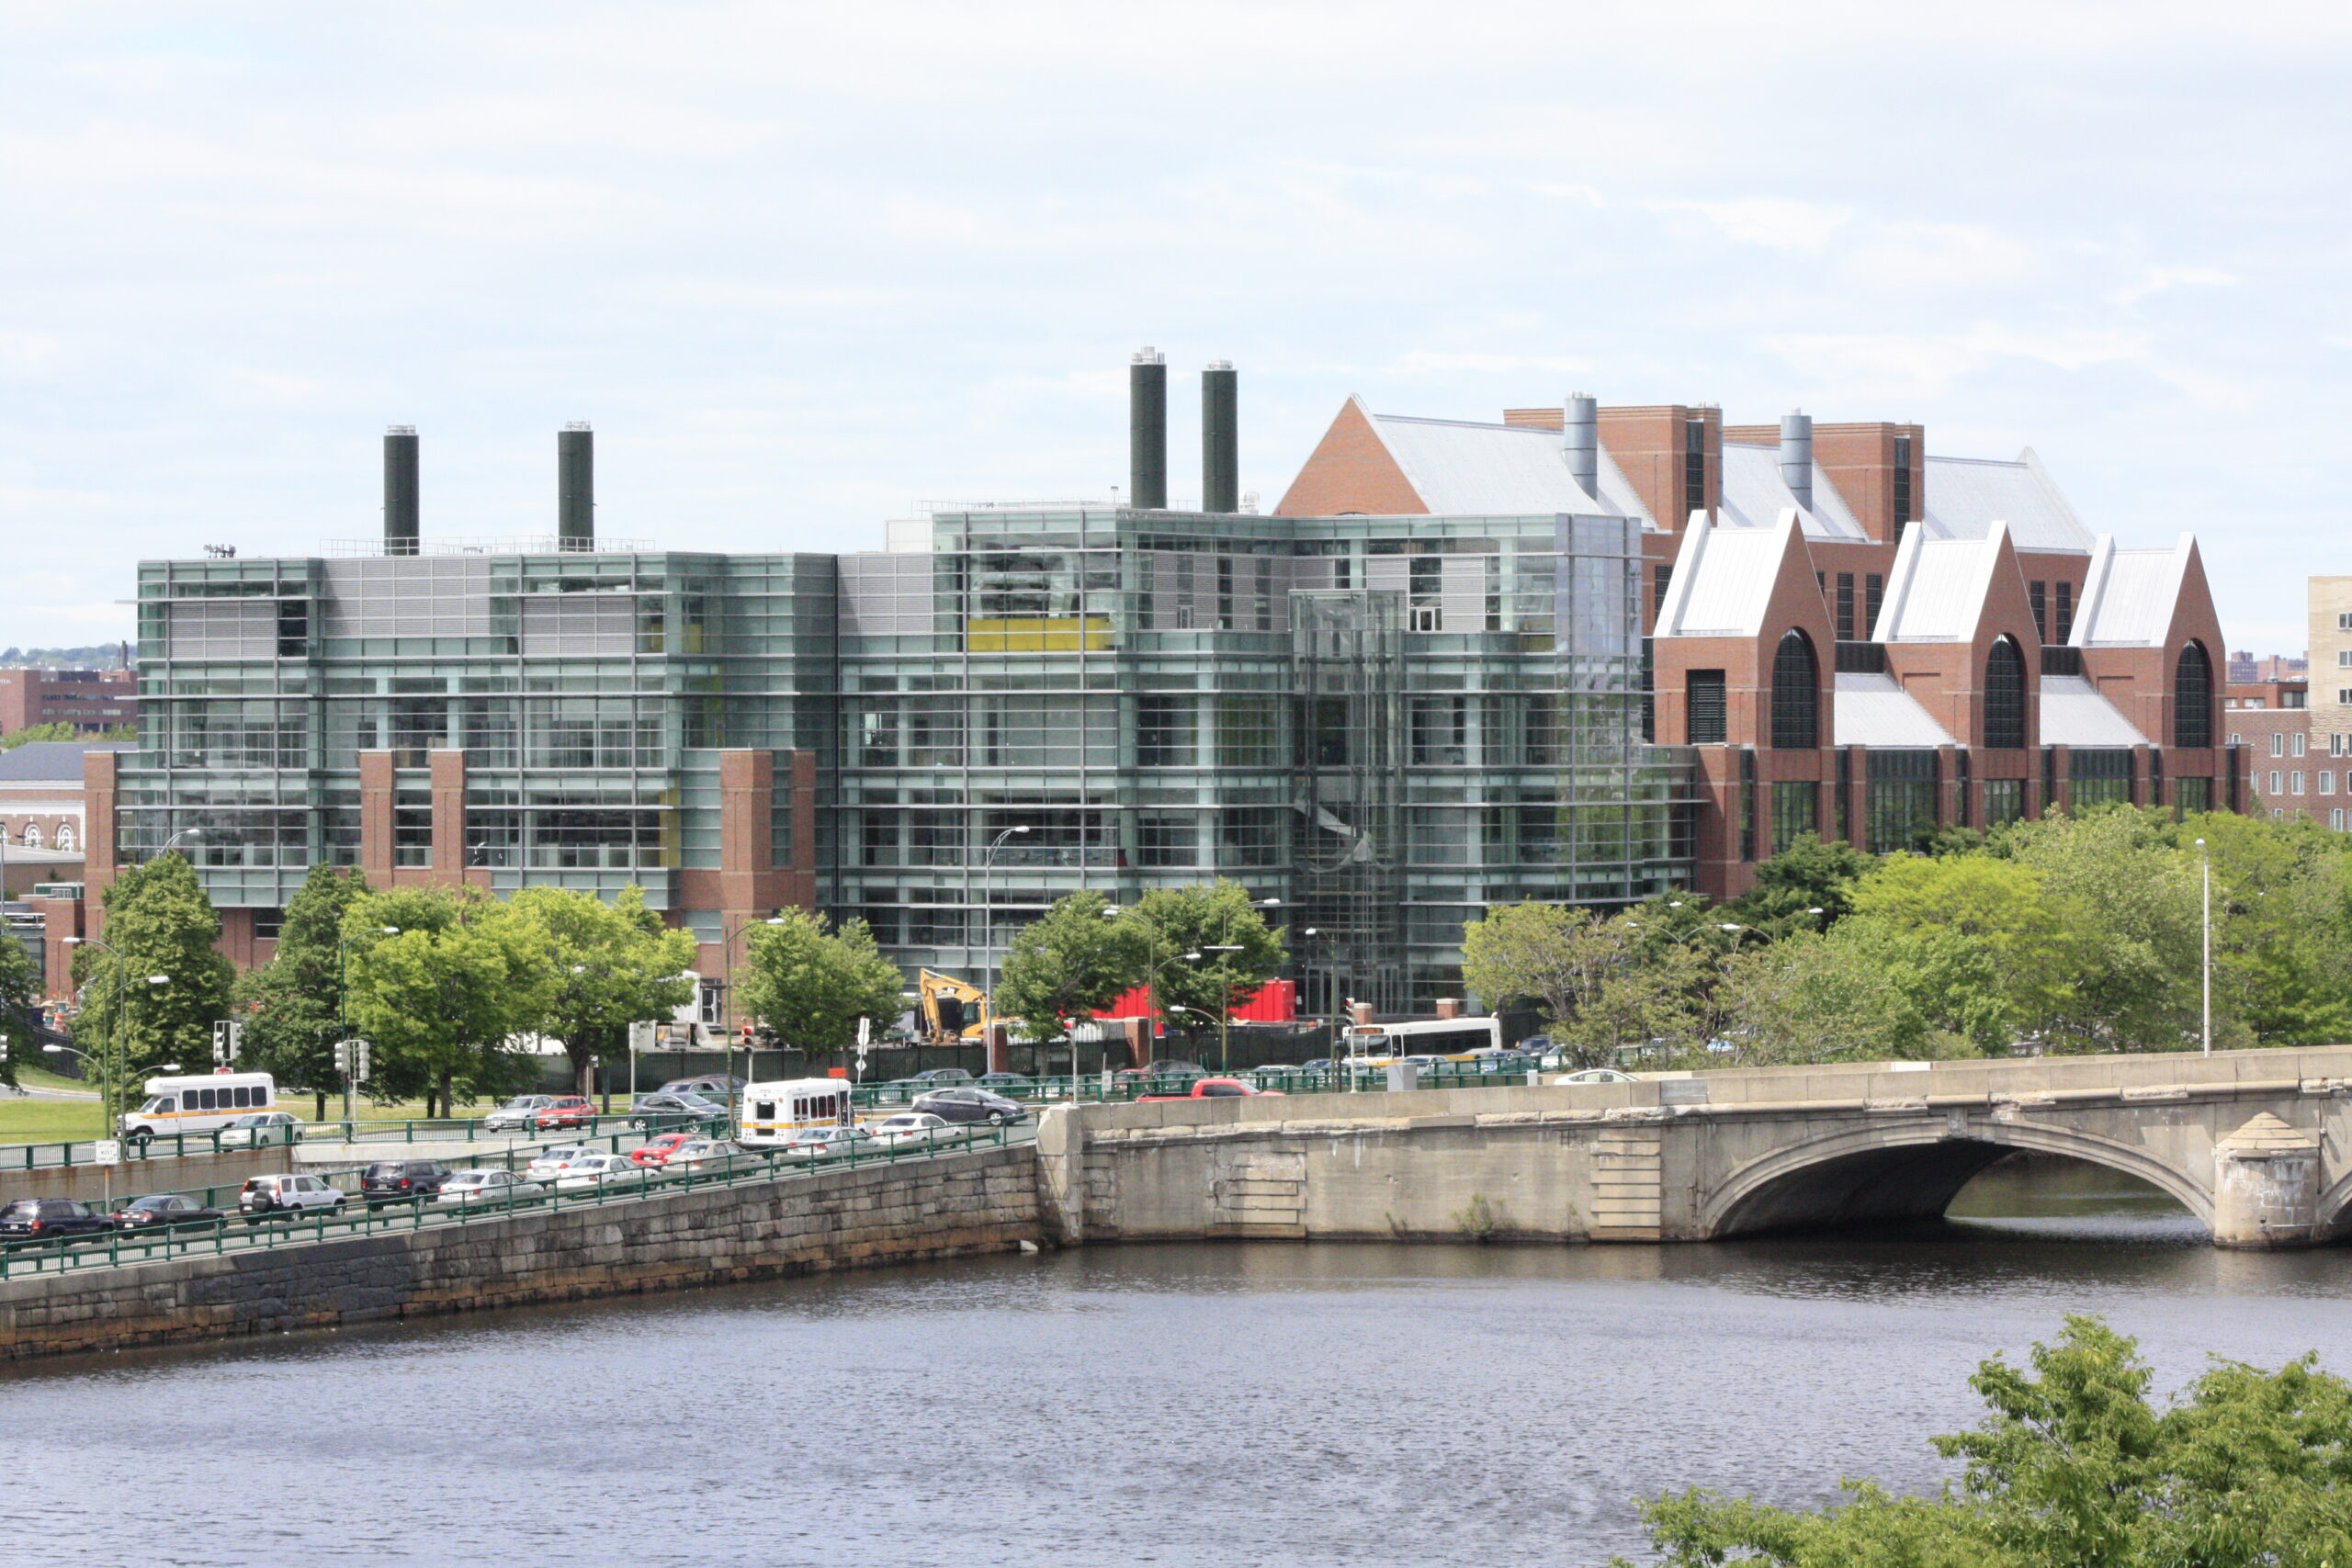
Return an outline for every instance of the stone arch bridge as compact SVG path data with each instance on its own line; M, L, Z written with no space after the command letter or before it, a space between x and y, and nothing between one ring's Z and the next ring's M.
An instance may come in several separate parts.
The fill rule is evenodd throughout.
M1695 1240L1933 1218L1984 1168L2016 1151L2071 1157L2138 1178L2176 1198L2223 1247L2263 1248L2324 1245L2352 1227L2352 1046L2247 1052L1764 1068L1591 1086L1426 1090L1066 1108L1048 1112L1037 1140L1052 1222L1070 1243L1233 1236L1642 1242Z

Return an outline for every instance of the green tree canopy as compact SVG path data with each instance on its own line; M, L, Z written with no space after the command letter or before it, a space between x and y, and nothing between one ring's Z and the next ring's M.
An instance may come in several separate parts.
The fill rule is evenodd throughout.
M39 1061L33 1026L37 1019L43 985L42 976L28 948L10 931L0 930L0 1044L6 1044L5 1058L0 1058L0 1083L17 1085L19 1064L26 1060Z
M1815 1510L1784 1510L1697 1490L1651 1500L1642 1511L1666 1568L1717 1568L1727 1562L1811 1568L2340 1568L2352 1559L2352 1386L2307 1356L2273 1371L2221 1360L2168 1403L2149 1399L2150 1371L2132 1342L2094 1318L2069 1316L2057 1344L2035 1346L2025 1369L1994 1357L1970 1381L1990 1411L1978 1427L1932 1440L1942 1455L1965 1461L1962 1478L1929 1496L1897 1495L1867 1482L1847 1482L1847 1501Z
M175 1061L192 1072L209 1066L213 1023L231 1017L234 967L214 949L220 922L188 863L175 852L124 870L103 893L103 946L85 942L76 950L73 969L82 1005L71 1029L75 1047L117 1068L116 1088L126 1090L160 1064Z
M1588 1028L1581 1022L1599 1002L1605 987L1625 969L1641 929L1637 920L1605 919L1589 909L1545 903L1527 902L1490 908L1482 919L1465 924L1463 974L1466 987L1488 1007L1498 1008L1521 1001L1535 1004L1556 1041L1572 1051L1580 1066L1594 1066L1607 1055L1600 1035L1615 1033L1623 1022Z
M537 1075L535 1064L518 1050L515 1037L543 1029L556 991L551 939L544 926L523 911L471 889L401 888L369 893L352 903L342 927L349 946L349 1017L359 1035L371 1041L374 1070L368 1091L379 1099L424 1094L428 1115L448 1113L459 1088L469 1095L507 1093Z
M1845 841L1826 841L1810 832L1801 835L1786 851L1758 863L1751 889L1726 908L1725 917L1775 936L1787 936L1804 930L1826 930L1851 911L1851 893L1871 865L1871 860Z
M775 1028L786 1044L811 1051L842 1049L854 1043L858 1019L865 1016L885 1026L903 1011L904 976L881 954L866 921L852 918L836 930L825 916L786 908L772 920L749 927L746 972L737 997L741 1010Z
M1109 903L1100 893L1082 891L1063 897L1046 915L1013 936L997 988L996 1006L1001 1015L1020 1020L1023 1036L1039 1041L1059 1038L1072 1022L1086 1020L1145 980L1148 964L1147 931L1133 915L1111 916Z
M1170 1023L1189 1033L1228 1023L1231 1010L1250 999L1288 961L1282 933L1270 925L1241 884L1220 878L1212 884L1151 889L1142 896L1129 916L1142 931L1147 951L1160 960L1155 991L1163 1013L1175 1007L1192 1010L1171 1015ZM1166 962L1170 956L1195 952L1200 960Z
M665 930L657 915L645 908L642 890L632 884L609 906L583 890L535 886L516 892L512 902L517 912L540 925L549 936L553 990L542 1027L563 1041L578 1093L588 1093L591 1063L628 1059L628 1027L633 1021L662 1020L694 998L695 981L688 976L697 946L691 931Z
M311 1090L318 1098L318 1114L323 1117L325 1094L342 1087L333 1066L333 1044L337 1040L344 998L338 946L345 919L352 907L371 890L357 868L314 865L287 906L272 961L239 978L233 998L246 1017L239 1066L270 1073L280 1087Z

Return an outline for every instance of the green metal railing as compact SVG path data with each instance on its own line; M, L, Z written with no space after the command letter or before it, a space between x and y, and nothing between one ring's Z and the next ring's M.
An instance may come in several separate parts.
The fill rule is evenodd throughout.
M153 1231L119 1232L77 1239L10 1241L0 1245L0 1280L113 1267L194 1255L211 1256L503 1219L516 1213L626 1203L684 1191L780 1180L820 1170L895 1164L1011 1144L1021 1136L1006 1129L975 1125L948 1135L809 1156L769 1153L739 1155L681 1170L647 1167L647 1174L570 1190L552 1187L534 1194L444 1203L433 1195L299 1211L279 1211L251 1219L234 1215L203 1224Z
M121 1163L130 1164L201 1155L246 1152L300 1143L390 1144L545 1140L550 1133L598 1137L615 1129L644 1132L700 1131L705 1122L679 1112L624 1112L591 1117L573 1129L505 1128L484 1130L481 1118L458 1118L309 1122L263 1129L218 1129L208 1133L162 1134L143 1139L121 1139ZM0 1172L97 1165L94 1140L63 1143L0 1145Z

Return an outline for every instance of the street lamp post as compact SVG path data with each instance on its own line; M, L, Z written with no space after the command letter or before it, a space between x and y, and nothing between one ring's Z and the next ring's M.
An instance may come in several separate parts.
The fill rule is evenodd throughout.
M1229 1034L1232 980L1232 971L1229 964L1220 962L1218 972L1222 982L1217 1018L1220 1034L1220 1072L1229 1072ZM1241 944L1228 942L1218 944L1204 944L1202 951L1227 953L1241 951ZM1250 901L1247 907L1253 909L1280 907L1280 897L1271 897L1261 900ZM1220 934L1230 938L1232 909L1228 907L1224 914Z
M338 934L337 1038L347 1041L350 1037L347 1009L347 955L352 938L346 934ZM347 1138L353 1116L353 1086L350 1072L345 1071L338 1074L342 1083L343 1116ZM377 934L400 934L400 927L384 926L376 929ZM446 1116L450 1109L445 1105L443 1111Z
M2206 840L2200 837L2193 840L2201 852L2201 953L2200 974L2201 1008L2201 1051L2206 1056L2211 1054L2211 857Z
M992 1054L996 1023L996 1009L993 997L996 971L993 931L992 870L995 854L1007 838L1028 834L1031 829L1027 824L1004 829L992 840L984 855L981 889L983 908L983 974L984 1043Z

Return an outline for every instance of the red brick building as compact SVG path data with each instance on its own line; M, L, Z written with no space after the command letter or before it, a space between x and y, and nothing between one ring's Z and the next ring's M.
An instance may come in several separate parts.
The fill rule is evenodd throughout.
M80 734L92 734L137 723L138 712L137 677L131 671L45 670L0 670L0 735L40 725L65 724Z
M1771 426L1727 426L1709 405L1604 409L1579 396L1559 408L1510 410L1497 424L1378 415L1351 399L1277 507L1278 513L1611 513L1641 519L1647 549L1642 608L1652 671L1654 740L1690 749L1702 795L1694 829L1701 890L1730 897L1751 885L1754 865L1808 830L1883 852L1937 825L1977 827L2111 802L2240 809L2245 795L2219 727L2224 646L2195 540L2134 550L2086 529L2030 450L2008 461L1930 456L1921 426L1884 423L1815 425L1800 413Z

